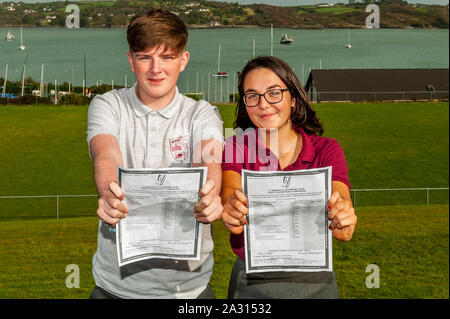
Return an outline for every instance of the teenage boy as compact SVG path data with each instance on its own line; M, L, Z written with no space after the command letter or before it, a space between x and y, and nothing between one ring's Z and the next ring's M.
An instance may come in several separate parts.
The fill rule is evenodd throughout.
M223 123L216 108L204 101L197 102L180 94L176 86L179 75L185 68L189 60L189 54L186 50L188 35L186 26L177 16L163 9L155 9L132 19L127 30L127 40L129 45L128 60L137 80L134 87L110 91L94 99L89 107L87 137L94 166L94 177L99 197L97 213L100 219L98 233L98 247L93 259L93 274L96 285L90 298L214 298L209 282L213 267L213 243L210 224L220 217L223 209L220 198L222 134ZM121 267L118 266L114 228L121 218L126 218L128 209L122 202L125 194L118 184L117 170L118 166L126 168L154 168L208 166L207 181L200 191L201 200L193 208L193 217L203 224L201 256L200 261L191 261L159 259L138 262Z

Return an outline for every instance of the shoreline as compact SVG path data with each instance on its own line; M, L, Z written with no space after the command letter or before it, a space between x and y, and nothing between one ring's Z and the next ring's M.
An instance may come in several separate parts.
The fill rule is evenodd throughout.
M271 26L245 25L224 25L216 26L212 27L207 25L187 25L187 28L191 30L197 30L202 29L206 30L223 29L267 29ZM367 30L371 29L364 26L358 26L350 25L348 26L322 27L320 26L300 27L290 26L274 26L274 29L304 30L318 30L331 29L329 30L338 29L362 29ZM383 27L378 29L383 30L426 30L449 30L449 28L425 27L416 27L406 26L404 27ZM54 29L67 29L66 27L56 26L46 26L24 25L0 25L0 28L20 28L21 26L24 28L31 28ZM81 29L126 29L128 26L116 26L112 27L88 27L78 28Z

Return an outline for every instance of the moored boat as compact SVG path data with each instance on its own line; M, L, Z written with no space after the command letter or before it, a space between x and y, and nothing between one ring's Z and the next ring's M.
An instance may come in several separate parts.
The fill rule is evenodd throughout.
M292 37L288 37L287 33L283 33L280 42L280 44L292 44L293 40L293 38Z
M11 41L15 40L15 38L14 34L13 34L8 30L7 36L6 37L6 41Z

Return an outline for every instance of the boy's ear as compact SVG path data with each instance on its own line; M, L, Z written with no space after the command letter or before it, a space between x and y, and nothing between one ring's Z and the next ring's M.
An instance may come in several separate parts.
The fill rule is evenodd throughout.
M130 65L131 71L134 72L133 54L132 52L128 51L127 54L128 61Z
M181 61L180 72L183 72L185 69L188 63L190 57L190 53L188 51L184 51L182 54Z

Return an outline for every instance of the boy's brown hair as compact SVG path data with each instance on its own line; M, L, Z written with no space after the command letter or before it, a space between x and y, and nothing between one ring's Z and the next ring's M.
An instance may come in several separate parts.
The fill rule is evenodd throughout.
M188 33L187 28L183 21L174 14L162 8L153 9L144 14L136 16L130 21L127 31L127 39L130 52L136 52L143 51L149 48L162 46L166 49L172 49L177 55L183 52L186 47L188 39Z

